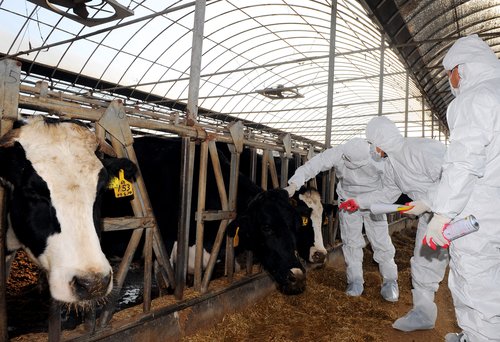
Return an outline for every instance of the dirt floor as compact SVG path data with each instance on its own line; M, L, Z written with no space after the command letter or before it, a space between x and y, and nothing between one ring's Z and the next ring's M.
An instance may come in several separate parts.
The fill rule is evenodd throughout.
M427 342L443 341L445 333L459 331L456 324L450 293L444 280L436 297L438 308L438 321L434 330L405 333L395 330L391 326L392 322L407 312L412 306L411 291L410 260L413 250L415 228L408 228L393 234L393 241L396 248L396 261L399 271L400 300L396 303L390 303L383 300L379 294L381 281L377 265L372 258L372 252L369 247L365 249L364 267L365 275L365 291L361 297L350 297L344 294L346 285L345 274L345 265L342 258L338 258L331 266L309 271L306 292L297 296L286 296L276 292L239 313L226 315L223 320L212 328L182 339L187 342L248 341L363 341ZM7 304L10 334L13 341L41 341L46 340L48 301L48 290L44 282L37 281L38 269L24 256L16 259L13 268L25 271L13 272L8 283ZM65 329L72 329L79 323L62 320ZM34 302L33 297L47 299Z
M185 338L184 341L196 342L215 341L362 341L426 342L444 341L444 336L449 332L459 331L455 319L451 296L445 280L440 287L436 297L438 308L438 319L435 329L408 333L397 331L391 327L392 322L406 313L412 306L410 266L410 258L413 252L415 229L408 228L393 235L393 242L396 248L396 261L399 271L400 300L396 303L390 303L383 300L379 293L381 280L377 265L373 260L371 249L366 248L364 261L365 279L365 291L361 297L349 297L344 293L346 285L345 274L345 265L342 258L331 267L309 271L306 293L296 296L285 296L277 292L243 311L235 314L226 315L222 321L209 330Z

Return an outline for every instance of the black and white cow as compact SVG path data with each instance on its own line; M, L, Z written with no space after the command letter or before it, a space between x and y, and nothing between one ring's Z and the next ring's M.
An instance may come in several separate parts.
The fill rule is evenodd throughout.
M303 187L291 198L292 204L299 213L301 217L301 227L297 235L297 247L300 255L307 261L311 263L318 264L324 263L328 252L324 246L322 231L324 221L333 209L333 205L326 205L321 202L321 197L319 193L316 189Z
M0 139L0 178L7 191L7 208L9 225L6 238L8 270L16 249L22 248L46 271L51 295L56 300L68 303L77 303L101 298L109 294L113 286L113 276L111 267L101 249L97 231L100 219L100 199L101 193L108 183L108 172L96 154L98 145L95 135L82 124L75 121L49 119L38 116L15 124L14 128ZM125 166L134 167L127 159L117 159L118 165L112 160L107 160L107 166L115 171L124 166L128 175L136 171L129 171Z
M237 212L238 216L236 222L240 222L238 233L241 249L250 249L263 266L277 282L282 292L291 294L304 292L305 287L305 270L297 253L297 235L301 220L300 215L291 205L286 190L274 190L264 191L247 177L240 173L238 183ZM142 137L135 140L134 147L156 219L168 251L170 251L174 242L177 238L177 225L179 213L179 203L178 199L180 180L181 150L181 140L172 138L168 139L156 137ZM208 164L205 210L220 210L221 204L211 163ZM220 222L208 221L205 225L204 235L205 241L204 246L210 251ZM103 207L103 216L125 216L131 212L120 209L114 202ZM230 163L219 150L219 157L226 187L229 183ZM195 174L193 188L193 203L196 203L198 185L197 178L199 163L199 149L197 149L195 161ZM120 231L103 235L103 249L107 250L108 246L116 248L116 239L112 236ZM235 222L228 228L229 235L234 236L236 232ZM195 227L195 209L194 205L191 215L191 228ZM195 243L195 234L190 234L190 247Z
M332 205L326 205L321 202L321 197L319 193L316 189L309 187L301 187L295 194L291 200L292 204L301 216L302 220L301 227L297 236L297 248L301 257L309 263L321 264L326 260L327 251L324 245L322 233L322 225L326 216L330 214L333 209ZM240 172L250 178L251 153L249 148L245 148L241 154L240 159ZM289 159L288 179L295 173L295 159ZM226 156L231 155L226 144L221 144L217 147ZM257 153L256 164L256 170L262 170L262 155ZM281 158L274 157L274 162L279 175L281 171ZM256 172L256 183L260 184L261 172ZM321 177L317 177L319 182Z

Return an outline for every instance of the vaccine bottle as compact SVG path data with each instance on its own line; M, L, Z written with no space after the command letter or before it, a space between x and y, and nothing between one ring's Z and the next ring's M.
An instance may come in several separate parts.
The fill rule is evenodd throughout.
M450 241L452 241L463 236L474 232L479 229L479 223L473 215L469 215L464 218L451 223L447 225L443 232L444 237Z

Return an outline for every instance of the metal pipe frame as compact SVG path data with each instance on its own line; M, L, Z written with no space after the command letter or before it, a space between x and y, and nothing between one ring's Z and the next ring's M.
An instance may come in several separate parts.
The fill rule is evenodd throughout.
M209 134L205 131L195 127L179 126L159 120L147 120L134 116L128 116L127 118L132 127L139 127L187 135L183 139L185 143L182 150L189 150L193 149L194 144L191 140L192 136L202 140L210 139L209 145L215 149L215 140L232 143L232 139L221 134ZM102 115L104 110L95 105L88 107L76 102L76 98L71 101L63 101L62 95L60 99L24 97L21 101L24 105L27 101L32 106L46 110L56 110L61 116L93 121L97 121ZM149 230L148 226L151 219L150 215L144 215L148 210L141 206L144 217L137 223L142 226L134 231L123 260L117 275L117 282L123 284L128 266L140 240L144 229ZM277 186L277 177L271 148L279 152L286 150L282 147L261 142L251 139L243 139L244 143L255 148L261 148L265 150L264 157L268 159L266 165L272 170L273 185ZM229 200L226 199L226 210L234 210L236 197L237 171L239 164L239 154L236 154L237 161L233 161L231 171L233 175L230 184ZM178 298L182 296L185 277L176 274L175 288ZM206 291L211 273L207 268L201 287L202 291ZM194 158L194 150L193 153L185 153L183 159L186 165L192 165L191 158ZM292 148L292 153L300 160L301 154L306 154L302 149ZM219 232L221 232L220 240L223 235L228 219L222 220ZM190 210L185 208L180 220L186 222ZM105 312L101 317L101 323L107 322L112 316ZM144 304L144 311L148 313L150 306L150 296L146 295L148 304ZM158 240L154 234L153 243L156 254L159 247L154 243ZM185 199L192 191L187 191L188 183L183 195ZM192 184L192 176L185 176L185 181ZM189 174L190 166L184 168L183 174ZM185 267L178 266L177 271L184 273ZM187 259L187 250L183 254ZM127 149L127 154L134 153ZM147 268L150 268L151 263L147 263ZM83 97L81 102L86 103ZM228 241L229 246L233 241ZM190 199L185 203L191 203ZM182 260L180 254L178 260ZM183 289L177 289L178 285ZM118 145L114 146L118 149Z
M379 87L379 92L378 111L378 115L381 116L383 112L383 89L384 81L383 83L384 77L384 70L385 48L385 38L383 33L381 31L380 60L380 66Z
M331 9L330 32L329 52L328 77L327 103L326 108L327 106L325 137L325 149L331 147L331 140L332 122L333 108L332 109L333 102L334 84L334 80L335 72L334 74L335 60L335 50L336 28L337 0L332 0Z

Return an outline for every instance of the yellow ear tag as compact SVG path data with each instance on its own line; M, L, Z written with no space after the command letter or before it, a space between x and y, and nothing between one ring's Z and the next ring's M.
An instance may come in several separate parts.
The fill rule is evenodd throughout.
M302 216L302 226L307 226L309 220L308 217L306 217Z
M236 230L235 236L233 238L233 247L237 247L239 244L239 237L238 235L239 231L239 227L237 227Z
M123 169L119 169L119 177L113 177L110 181L108 185L108 188L113 189L115 194L115 198L119 198L131 196L134 194L133 187L132 183L125 179L124 177L124 173Z
M329 221L329 220L328 216L325 216L323 223L323 225L328 225Z

